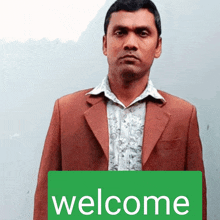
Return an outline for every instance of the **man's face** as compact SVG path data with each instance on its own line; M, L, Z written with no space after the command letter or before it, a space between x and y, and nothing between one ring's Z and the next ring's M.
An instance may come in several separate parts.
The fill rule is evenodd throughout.
M107 56L109 67L109 77L115 80L119 77L127 81L136 80L141 78L150 72L150 68L153 62L154 58L158 58L161 53L161 47L162 41L160 37L158 40L158 35L155 23L154 15L146 9L141 9L134 12L121 11L112 13L109 24L108 28L107 33L103 38L103 53Z

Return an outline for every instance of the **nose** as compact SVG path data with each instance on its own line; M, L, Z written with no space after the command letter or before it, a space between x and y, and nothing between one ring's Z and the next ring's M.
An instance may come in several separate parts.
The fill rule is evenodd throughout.
M136 37L134 33L129 33L131 34L128 34L125 40L124 45L124 50L130 50L137 51L138 48L137 41Z

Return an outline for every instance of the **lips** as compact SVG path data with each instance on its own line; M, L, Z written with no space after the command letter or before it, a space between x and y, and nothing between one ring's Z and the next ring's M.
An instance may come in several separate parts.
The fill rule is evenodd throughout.
M129 59L135 59L139 60L140 59L136 56L132 54L127 54L121 57L120 58L120 59L124 59L129 58L127 59L131 58Z

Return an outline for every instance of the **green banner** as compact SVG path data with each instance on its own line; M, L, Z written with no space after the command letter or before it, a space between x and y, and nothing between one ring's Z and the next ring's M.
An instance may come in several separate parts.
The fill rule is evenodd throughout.
M69 220L73 219L82 220L87 219L91 220L104 219L121 219L139 219L137 220L145 219L158 220L163 219L176 220L180 219L189 220L202 220L202 173L199 171L50 171L48 174L48 220Z

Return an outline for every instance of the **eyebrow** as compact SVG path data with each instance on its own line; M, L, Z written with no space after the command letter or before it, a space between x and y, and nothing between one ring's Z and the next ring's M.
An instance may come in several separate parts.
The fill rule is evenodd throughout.
M146 25L142 26L138 26L134 28L136 29L133 30L137 31L142 30L146 30L151 33L152 32L152 28L149 26L144 26ZM130 30L132 29L126 26L121 25L117 25L113 27L113 31L115 31L119 29L122 30Z

